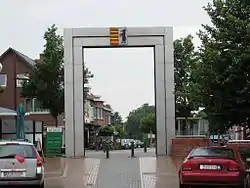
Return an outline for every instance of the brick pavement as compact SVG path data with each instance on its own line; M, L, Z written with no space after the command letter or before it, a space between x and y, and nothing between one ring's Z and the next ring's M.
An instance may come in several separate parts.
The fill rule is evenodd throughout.
M130 158L126 155L121 155L113 154L110 159L103 159L101 163L96 183L95 188L141 188L140 171L140 166L138 158Z
M136 150L135 154L137 158L130 158L130 151L111 151L109 160L105 158L105 154L101 151L97 152L92 152L87 153L87 158L81 159L66 159L68 164L68 170L67 177L60 180L52 180L46 182L46 188L66 188L70 187L77 188L168 188L178 188L178 182L177 169L174 162L168 157L154 157L154 150L149 150L149 152L145 153L141 150Z
M114 151L110 153L110 159L105 159L105 154L101 152L92 152L88 157L99 157L101 160L98 176L95 184L95 188L164 188L169 187L178 188L178 179L177 172L178 166L177 168L171 158L167 157L155 157L155 150L151 149L146 153L143 152L142 149L137 149L135 153L136 158L130 158L130 150L120 151Z

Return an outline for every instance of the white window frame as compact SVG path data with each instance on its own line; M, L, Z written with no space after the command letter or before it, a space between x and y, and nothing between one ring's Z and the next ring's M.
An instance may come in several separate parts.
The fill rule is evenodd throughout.
M101 111L101 119L105 119L104 118L103 114L104 116L103 111L103 110L102 107L100 113Z
M23 81L27 79L28 81L29 78L27 73L19 73L17 74L16 75L16 86L18 87L22 87L22 85Z
M111 117L109 113L108 118L108 124L111 124Z
M23 80L21 80L17 79L16 82L16 86L18 87L22 87L22 84Z
M7 74L5 73L0 73L0 74L5 76L5 83L4 84L0 84L0 86L5 87L7 86Z
M101 108L98 108L98 119L101 119Z
M93 116L95 120L98 119L98 108L97 107L93 107Z

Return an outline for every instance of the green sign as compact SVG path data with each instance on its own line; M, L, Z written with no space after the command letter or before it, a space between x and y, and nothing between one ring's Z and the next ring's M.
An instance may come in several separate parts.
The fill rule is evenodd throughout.
M49 127L47 128L46 143L46 157L51 157L60 156L62 155L61 151L62 143L62 128L60 127Z

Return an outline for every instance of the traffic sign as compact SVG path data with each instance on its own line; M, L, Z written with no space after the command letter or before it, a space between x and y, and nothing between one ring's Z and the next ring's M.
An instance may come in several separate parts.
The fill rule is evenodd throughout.
M47 132L62 132L62 127L47 127Z
M48 157L59 156L63 153L61 153L62 141L62 128L60 127L49 127L47 128L46 141L46 156Z
M120 28L112 28L114 27L110 28L110 45L112 46L127 45L128 43L127 28L124 27Z

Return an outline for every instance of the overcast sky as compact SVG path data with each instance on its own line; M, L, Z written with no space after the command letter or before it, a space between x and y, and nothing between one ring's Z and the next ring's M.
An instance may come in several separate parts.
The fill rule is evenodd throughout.
M63 28L80 27L90 27L103 26L107 27L114 26L174 26L174 38L184 37L189 34L195 35L202 23L208 23L209 19L202 7L207 4L210 0L193 0L189 1L183 0L147 0L64 0L44 0L40 1L34 0L2 0L0 4L0 21L1 25L0 34L0 53L2 53L9 47L16 49L32 58L38 58L39 54L43 49L43 35L46 28L52 24L56 24L62 34ZM152 49L120 49L116 50L104 49L90 49L86 51L86 56L85 60L87 65L96 76L91 82L94 93L101 95L106 102L111 104L115 111L119 111L122 115L125 118L131 110L146 102L154 104L153 65L153 54ZM196 36L195 42L198 46L199 42Z

